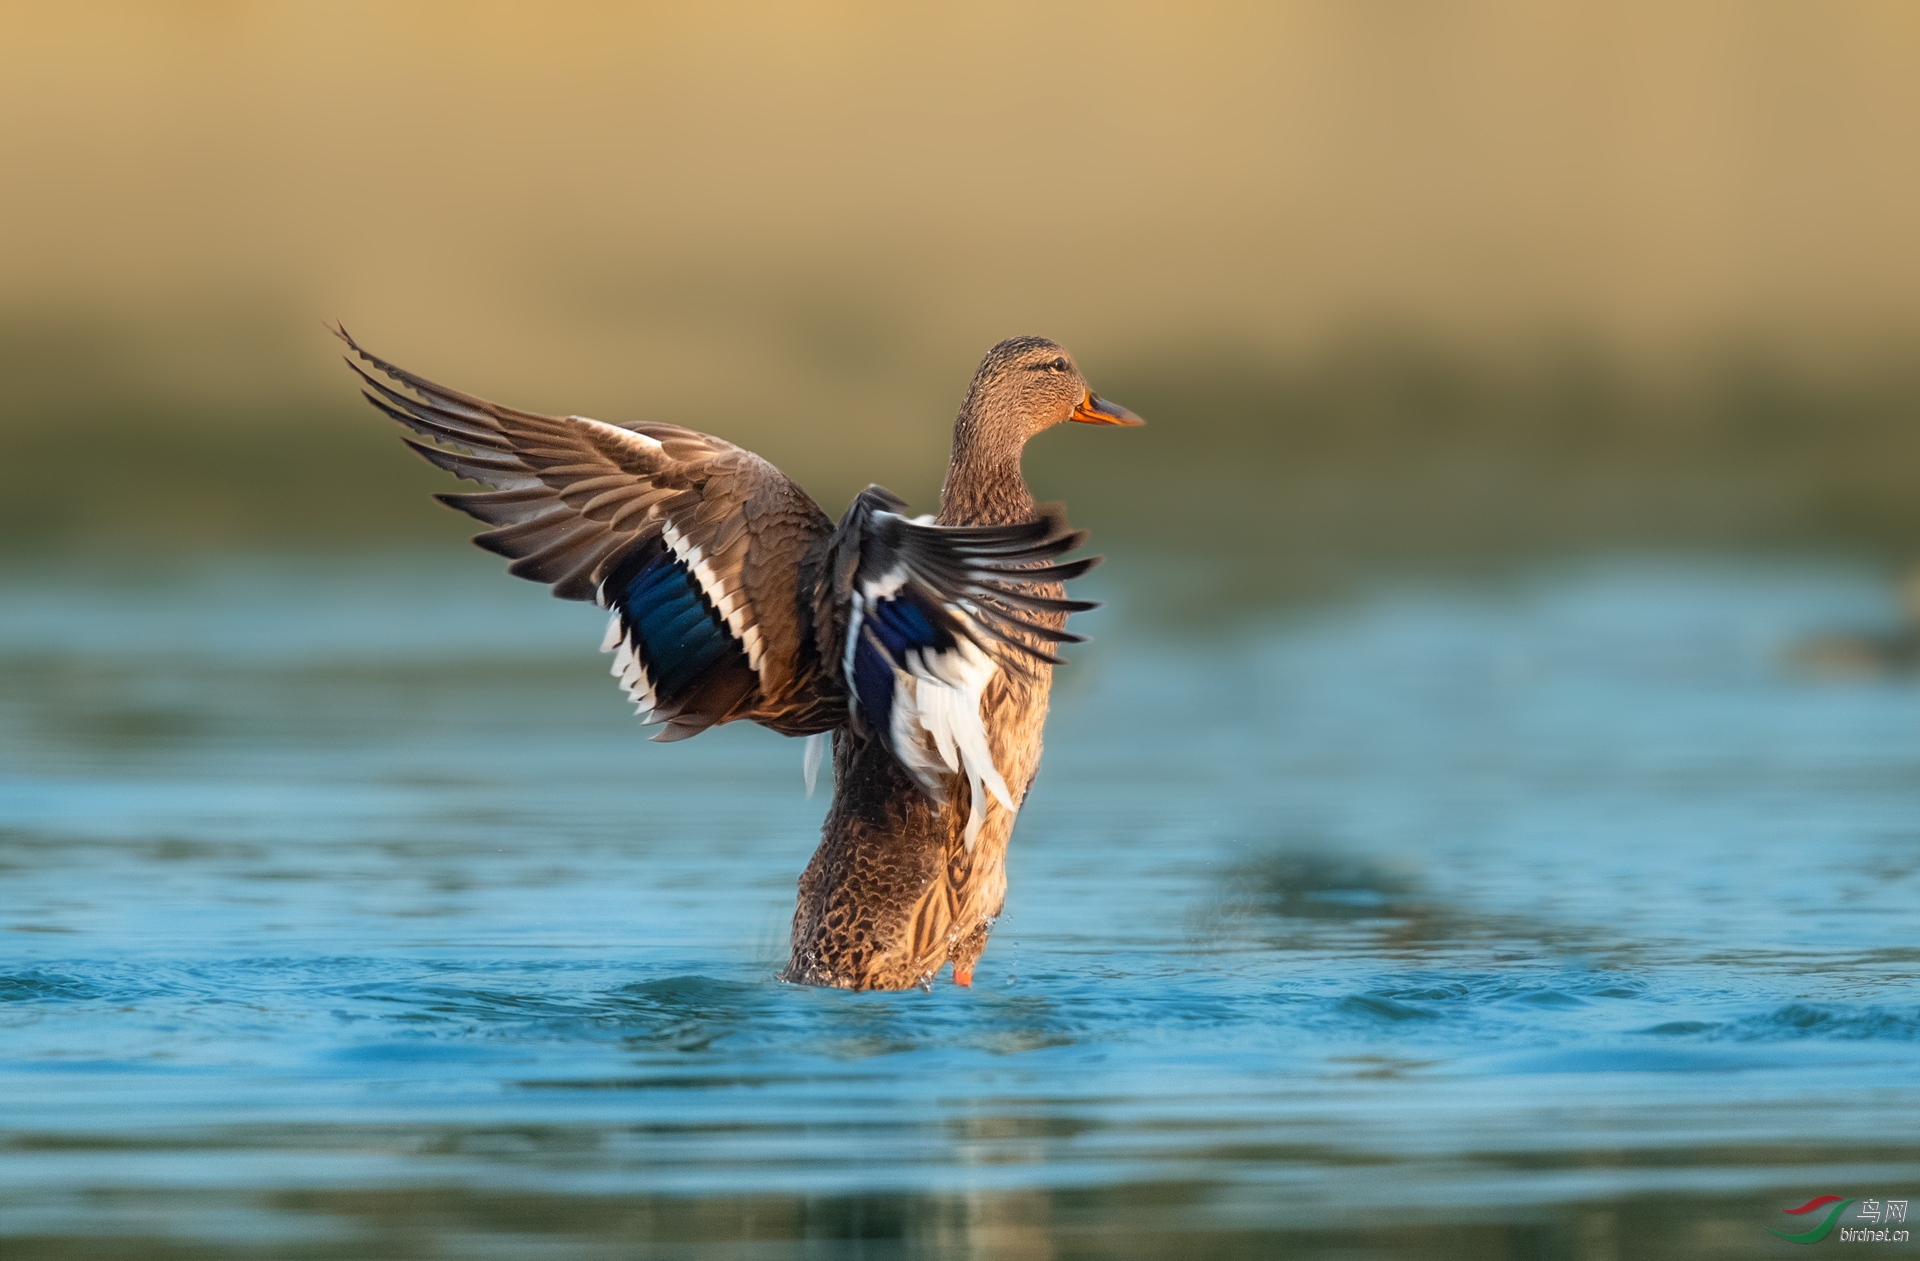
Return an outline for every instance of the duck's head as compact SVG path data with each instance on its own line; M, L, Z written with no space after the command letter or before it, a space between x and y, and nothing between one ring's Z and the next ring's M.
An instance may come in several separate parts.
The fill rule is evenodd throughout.
M1100 398L1086 382L1067 349L1044 337L1024 336L1006 339L990 349L976 371L961 411L962 427L976 426L974 437L1019 446L1041 431L1067 421L1103 425L1136 426L1146 423L1125 408Z

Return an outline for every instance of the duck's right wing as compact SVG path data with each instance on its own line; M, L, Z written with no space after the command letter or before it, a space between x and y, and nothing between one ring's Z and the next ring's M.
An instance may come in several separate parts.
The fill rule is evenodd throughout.
M834 525L809 497L769 462L719 438L666 424L618 426L587 418L523 412L438 385L369 354L342 331L371 404L420 436L404 439L420 456L446 470L492 489L437 498L493 527L473 541L512 560L509 573L547 584L560 598L593 600L611 613L604 649L616 653L614 672L666 741L743 717L787 734L815 734L846 724L847 710L838 672L818 654L812 600Z
M1069 529L1059 505L1043 505L1035 521L1001 526L949 527L905 515L906 504L876 485L857 498L834 532L821 598L833 602L838 617L823 608L817 622L831 628L857 727L885 745L931 798L945 800L947 776L965 774L971 793L967 840L970 845L983 821L985 793L991 793L1009 811L1017 808L992 755L980 707L988 684L1001 669L1058 663L1047 645L1080 639L1061 628L1066 614L1096 607L1090 602L1062 599L1058 584L1087 572L1100 558L1057 559L1085 542L1085 532Z

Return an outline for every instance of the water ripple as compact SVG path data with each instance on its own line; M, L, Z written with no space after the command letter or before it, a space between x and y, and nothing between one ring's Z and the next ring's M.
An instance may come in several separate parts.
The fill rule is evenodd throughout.
M678 746L648 747L605 683L589 616L515 593L482 564L470 576L390 575L370 601L348 573L157 584L134 610L79 582L11 586L0 622L0 1099L0 1251L50 1256L620 1256L662 1239L687 1255L1070 1255L1745 1256L1781 1208L1825 1192L1899 1199L1920 1182L1918 950L1920 712L1897 686L1821 683L1782 667L1786 647L1859 583L1833 571L1616 566L1495 592L1398 591L1207 644L1157 642L1119 623L1060 676L1046 774L1023 810L1007 909L973 986L882 996L798 989L775 981L794 885L825 802L802 796L794 744L734 726ZM106 606L120 614L111 637L60 633ZM392 628L432 624L427 653Z

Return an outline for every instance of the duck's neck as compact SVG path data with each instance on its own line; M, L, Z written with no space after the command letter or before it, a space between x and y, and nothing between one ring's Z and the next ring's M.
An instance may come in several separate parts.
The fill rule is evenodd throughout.
M1036 504L1021 471L1021 443L990 441L975 417L963 413L955 428L953 447L937 519L942 525L982 525L1009 524L1033 520Z

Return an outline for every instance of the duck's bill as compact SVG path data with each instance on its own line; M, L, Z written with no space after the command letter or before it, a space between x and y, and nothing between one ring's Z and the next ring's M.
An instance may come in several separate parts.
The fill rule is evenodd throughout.
M1122 426L1140 426L1146 423L1142 418L1123 407L1089 392L1069 416L1070 420L1081 423Z

